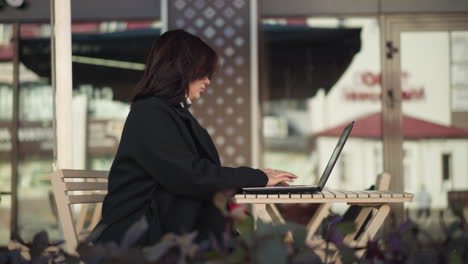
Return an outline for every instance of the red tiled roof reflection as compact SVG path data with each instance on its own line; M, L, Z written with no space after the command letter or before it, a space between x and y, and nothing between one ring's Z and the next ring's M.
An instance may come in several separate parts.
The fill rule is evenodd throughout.
M447 126L438 124L420 119L405 115L403 115L403 129L404 139L442 138L468 138L468 130L452 126ZM381 119L381 113L375 113L373 114L356 119L353 129L350 136L352 137L369 138L382 138ZM345 123L330 129L314 134L317 136L340 136L343 130L348 125L349 121Z

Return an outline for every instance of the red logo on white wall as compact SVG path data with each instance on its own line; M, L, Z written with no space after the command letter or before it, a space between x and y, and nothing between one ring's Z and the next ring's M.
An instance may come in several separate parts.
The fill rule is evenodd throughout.
M368 71L364 72L357 72L353 79L353 85L345 87L344 91L344 95L346 100L355 101L376 101L381 100L382 95L381 90L381 73L375 73ZM409 81L411 75L407 72L402 72L401 80L402 88L402 100L423 100L425 97L425 90L424 86L411 84Z

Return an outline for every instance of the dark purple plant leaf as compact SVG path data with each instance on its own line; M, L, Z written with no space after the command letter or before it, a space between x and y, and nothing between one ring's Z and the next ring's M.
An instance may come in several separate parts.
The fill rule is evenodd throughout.
M380 247L379 248L379 243L376 241L368 241L366 247L365 258L368 260L384 260L384 253Z
M332 216L330 223L331 226L336 226L340 221L341 223L342 218L343 217L339 215L336 215Z
M149 226L145 216L143 216L130 227L126 232L121 243L121 248L123 249L127 249L129 248L137 242L147 230Z
M48 235L45 231L41 231L41 232L35 234L32 241L30 249L31 263L42 263L41 257L43 252L49 247L49 242Z
M413 222L409 219L405 221L399 226L398 231L400 233L404 233L408 231L411 227L413 224Z
M391 236L389 243L389 247L390 251L395 251L399 249L401 245L401 241L400 237L394 235L392 236Z
M8 259L9 259L7 263L10 264L17 264L24 263L25 261L21 255L20 249L13 249L15 250L11 250L8 255Z
M8 253L4 252L1 252L0 255L0 264L7 264L9 261Z

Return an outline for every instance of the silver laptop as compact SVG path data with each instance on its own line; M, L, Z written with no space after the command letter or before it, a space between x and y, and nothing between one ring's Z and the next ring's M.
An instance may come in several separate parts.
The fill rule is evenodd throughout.
M346 127L344 129L333 152L323 173L317 185L297 185L283 186L261 187L250 187L242 188L242 193L249 194L268 194L277 193L281 194L290 193L314 193L322 191L337 160L350 134L354 124L354 120Z

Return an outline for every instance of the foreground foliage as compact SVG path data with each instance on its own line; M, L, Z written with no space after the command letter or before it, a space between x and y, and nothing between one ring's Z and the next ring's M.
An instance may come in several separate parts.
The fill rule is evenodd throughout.
M194 243L196 232L182 235L168 234L157 244L143 248L133 248L132 246L147 229L147 223L143 218L128 230L123 240L119 245L112 243L94 245L80 244L77 250L79 256L71 255L59 248L60 242L50 242L46 232L37 233L29 244L17 237L16 241L29 249L26 255L21 253L20 249L0 248L0 264L18 264L29 263L33 264L52 263L175 263L181 264L190 263L272 263L332 263L331 259L335 252L327 249L336 248L343 263L468 263L468 234L462 208L453 208L457 220L446 224L441 213L440 222L445 234L442 238L433 238L430 231L422 229L409 220L373 241L369 241L365 247L366 253L361 259L357 259L354 254L357 249L348 248L343 242L344 235L354 230L353 223L341 221L341 216L331 216L323 223L321 231L324 241L320 248L311 248L304 243L307 230L304 226L292 223L277 225L259 222L255 223L245 206L238 206L230 211L226 210L229 197L218 193L214 201L227 218L228 225L226 230L236 229L239 235L233 235L231 231L225 233L221 242L214 238L199 244ZM295 242L284 242L288 232L292 233ZM317 255L322 255L323 259Z

